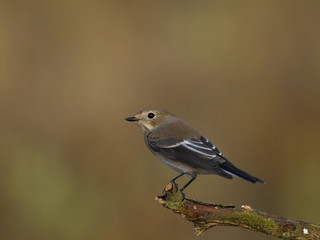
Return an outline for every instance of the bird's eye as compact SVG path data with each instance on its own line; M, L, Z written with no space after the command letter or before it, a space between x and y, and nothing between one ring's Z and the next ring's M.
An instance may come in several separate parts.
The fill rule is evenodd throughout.
M148 114L148 118L151 119L155 117L155 114L151 112L151 113Z

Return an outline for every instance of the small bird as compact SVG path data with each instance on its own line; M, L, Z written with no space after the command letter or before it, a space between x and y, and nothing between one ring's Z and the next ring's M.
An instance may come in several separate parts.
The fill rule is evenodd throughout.
M180 174L168 182L173 182L185 174L189 175L191 178L180 190L181 192L191 183L195 180L198 174L215 174L230 179L234 176L244 179L253 183L259 182L264 183L263 181L239 169L226 159L222 153L218 149L218 148L191 126L187 123L175 115L161 108L148 108L139 112L134 116L126 118L125 120L137 123L141 127L144 134L145 142L151 152L162 161Z

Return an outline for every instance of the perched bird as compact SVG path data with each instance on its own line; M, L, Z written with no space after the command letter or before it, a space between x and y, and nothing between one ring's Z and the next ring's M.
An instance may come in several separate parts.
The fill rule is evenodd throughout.
M218 148L191 126L187 123L175 115L161 108L148 108L139 112L134 116L126 118L125 120L137 123L143 130L145 142L151 152L161 160L180 174L169 181L172 182L185 174L191 175L190 179L180 190L181 192L192 182L196 179L197 174L215 174L230 179L234 176L244 179L253 183L258 182L264 183L263 181L239 169L226 159L222 153L218 149Z

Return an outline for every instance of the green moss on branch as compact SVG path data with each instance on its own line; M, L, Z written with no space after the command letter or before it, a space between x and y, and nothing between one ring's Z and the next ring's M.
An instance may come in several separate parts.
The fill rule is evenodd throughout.
M182 216L188 220L194 223L194 229L197 235L200 235L208 229L214 226L236 226L257 231L280 238L287 239L320 239L320 225L288 219L282 217L274 216L264 212L252 209L251 207L245 205L238 209L233 206L225 206L218 204L205 203L185 198L184 194L179 191L177 184L169 183L165 189L165 195L156 198L163 206Z

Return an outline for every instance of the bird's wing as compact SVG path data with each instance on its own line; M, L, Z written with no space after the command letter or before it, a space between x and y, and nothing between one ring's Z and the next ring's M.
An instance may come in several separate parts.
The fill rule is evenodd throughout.
M188 165L196 169L203 169L214 172L220 175L227 177L232 177L230 175L226 176L225 172L218 165L226 161L221 152L210 142L204 137L200 137L199 139L193 139L195 138L180 140L182 139L166 138L154 138L148 139L147 143L150 148L155 152L161 153L164 156L172 160L173 161L177 161L177 165L180 161L180 163Z
M199 139L201 142L209 148L217 155L223 159L226 160L223 155L221 151L213 144L206 138L202 136Z

